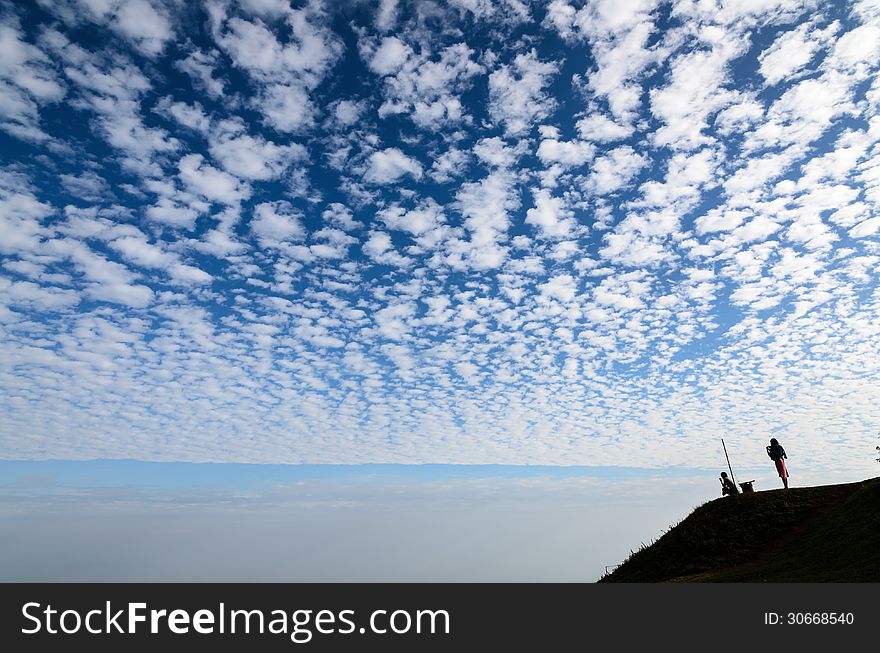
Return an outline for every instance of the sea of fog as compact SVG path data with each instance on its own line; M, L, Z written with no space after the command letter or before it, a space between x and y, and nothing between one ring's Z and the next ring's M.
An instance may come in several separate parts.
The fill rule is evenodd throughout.
M717 470L646 470L619 468L404 465L328 466L229 465L122 461L45 462L1 461L0 474L0 581L65 581L516 582L593 582L632 550L656 538L699 505L718 496ZM793 472L792 485L858 481L869 475L852 472L799 478ZM741 480L756 478L756 490L775 489L779 480L768 470L743 470Z

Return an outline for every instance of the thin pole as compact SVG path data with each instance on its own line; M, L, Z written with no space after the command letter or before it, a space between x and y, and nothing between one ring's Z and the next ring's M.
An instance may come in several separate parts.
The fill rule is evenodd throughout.
M721 439L728 465L731 475L731 479L735 484L735 480L730 463L729 458L723 438Z

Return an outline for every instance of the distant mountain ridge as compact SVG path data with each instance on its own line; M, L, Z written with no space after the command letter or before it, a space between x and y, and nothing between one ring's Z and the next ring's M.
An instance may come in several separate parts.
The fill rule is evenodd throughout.
M765 491L720 498L702 505L652 543L636 551L612 572L600 578L601 582L880 582L880 481L879 477L856 483Z

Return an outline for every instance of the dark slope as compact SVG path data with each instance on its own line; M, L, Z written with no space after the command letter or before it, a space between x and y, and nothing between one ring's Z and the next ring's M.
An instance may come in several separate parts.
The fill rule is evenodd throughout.
M598 582L806 582L811 581L880 582L880 477L859 483L766 491L716 499L701 506L652 544L635 552L622 564Z

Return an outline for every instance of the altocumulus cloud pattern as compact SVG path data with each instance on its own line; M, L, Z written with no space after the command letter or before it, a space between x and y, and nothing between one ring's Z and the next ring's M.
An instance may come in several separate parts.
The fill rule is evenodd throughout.
M265 0L42 0L0 4L0 456L7 458L85 458L310 463L519 463L652 466L694 463L727 432L758 439L781 433L802 468L869 454L880 417L880 291L876 282L880 252L880 3L789 0L531 2L516 0L336 2ZM762 445L740 458L763 461Z

